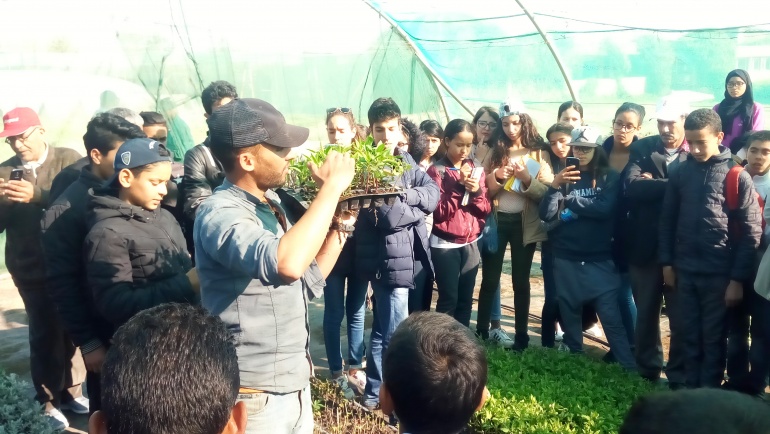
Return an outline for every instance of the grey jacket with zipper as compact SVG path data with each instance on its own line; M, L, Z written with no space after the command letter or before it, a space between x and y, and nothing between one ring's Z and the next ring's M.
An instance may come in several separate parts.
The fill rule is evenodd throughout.
M155 211L149 211L131 205L117 198L115 190L90 190L88 222L89 230L84 242L83 251L88 286L92 292L97 312L117 328L141 310L169 302L196 303L199 299L192 287L186 274L192 267L191 261L182 232L177 222L169 212L160 208Z

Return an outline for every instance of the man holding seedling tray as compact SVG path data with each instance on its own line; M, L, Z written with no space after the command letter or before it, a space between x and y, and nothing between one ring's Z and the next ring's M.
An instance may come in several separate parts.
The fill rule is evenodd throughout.
M282 114L267 102L255 99L237 99L214 110L208 120L212 153L223 165L225 181L198 209L194 229L195 251L203 306L222 319L235 336L240 374L239 401L245 401L248 415L247 433L288 433L313 434L313 410L309 384L313 371L309 350L308 299L322 294L323 286L353 228L354 217L346 214L344 220L335 214L341 194L348 189L354 175L354 163L350 156L332 151L321 164L309 163L309 168L319 189L315 198L300 219L296 218L280 201L274 190L284 184L295 148L307 141L309 129L287 124Z

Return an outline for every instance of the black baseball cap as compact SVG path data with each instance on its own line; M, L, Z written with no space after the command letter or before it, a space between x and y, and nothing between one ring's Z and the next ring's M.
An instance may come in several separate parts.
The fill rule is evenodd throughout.
M234 100L216 109L207 120L209 128L209 138L211 147L226 148L241 148L253 146L262 143L284 148L291 148L299 146L307 141L309 134L309 129L293 125L287 124L283 115L269 103L260 99L244 98Z
M119 147L115 157L113 165L115 172L113 176L108 180L107 185L116 185L119 173L123 169L133 169L155 163L160 162L171 162L170 154L167 151L165 156L161 154L160 150L166 148L162 143L148 138L134 138L126 141Z

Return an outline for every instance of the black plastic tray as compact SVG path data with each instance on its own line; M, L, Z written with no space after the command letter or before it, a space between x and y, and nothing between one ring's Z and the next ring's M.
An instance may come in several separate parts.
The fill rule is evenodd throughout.
M355 195L346 197L339 201L337 208L337 213L348 211L358 211L370 208L377 208L386 205L392 206L402 190L384 193ZM310 202L303 196L301 191L283 188L275 190L285 207L298 218L301 217L310 205Z

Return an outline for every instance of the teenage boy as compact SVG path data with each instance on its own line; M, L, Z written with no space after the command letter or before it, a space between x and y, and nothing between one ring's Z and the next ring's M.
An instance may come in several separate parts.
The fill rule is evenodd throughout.
M169 212L159 207L167 191L166 184L171 175L171 161L169 152L158 142L144 138L126 140L119 148L114 159L114 174L102 189L94 190L89 199L89 230L83 246L87 283L92 292L98 314L114 326L104 334L110 339L113 331L141 310L170 302L196 303L198 298L198 279L189 257L180 228Z
M658 103L656 113L659 134L638 140L631 145L629 161L622 174L624 194L629 208L626 250L633 294L637 309L637 320L635 330L635 357L640 376L654 382L658 382L664 365L664 357L661 339L660 318L664 297L671 329L671 337L668 361L665 370L670 388L677 389L684 385L684 359L682 350L680 329L676 313L677 293L664 286L662 271L658 263L658 238L660 214L670 172L687 157L688 148L684 132L684 121L690 110L685 102L673 96L667 96Z
M221 164L211 151L210 140L207 133L206 140L186 152L184 158L184 175L180 188L180 205L183 211L183 226L189 250L193 256L194 261L193 225L199 205L207 198L212 195L213 191L222 184L225 175ZM213 81L201 92L201 100L204 110L204 116L207 120L216 109L238 97L236 88L227 81Z
M46 287L57 309L61 319L74 344L80 348L87 371L87 385L91 412L99 410L99 372L105 356L109 338L110 325L96 314L91 294L86 282L85 265L81 251L87 232L87 206L89 189L97 189L114 174L113 164L117 150L125 140L145 136L140 128L120 117L107 113L99 113L89 122L83 140L90 164L82 169L79 178L62 193L45 212L42 219L42 244L45 256L46 270Z
M755 395L762 394L766 386L766 379L770 369L770 301L756 293L753 288L756 271L748 281L744 282L744 298L739 305L731 309L729 314L730 326L728 341L727 374L729 380L724 387ZM770 208L766 205L770 195L770 131L758 131L750 134L743 152L746 156L743 166L752 178L756 191L765 204L764 213L764 221L770 220ZM765 226L756 264L758 267L759 261L766 250L770 228ZM749 336L751 336L751 344L749 347Z
M397 182L404 190L392 206L386 206L362 211L357 222L354 239L356 243L357 264L360 275L371 283L375 299L372 329L367 356L366 376L367 382L362 404L369 408L376 408L379 402L379 390L382 379L382 356L387 349L393 332L408 315L408 300L411 289L423 287L425 278L433 275L425 216L433 212L437 205L439 197L439 189L435 182L423 171L409 154L398 149L398 140L402 140L400 107L390 98L381 98L374 101L367 113L375 145L383 142L394 155L399 155L411 166ZM422 281L416 283L415 276L420 276Z
M723 135L720 116L711 109L700 109L692 112L685 120L685 134L691 153L670 175L661 215L659 241L659 258L666 284L678 293L679 301L676 309L679 316L685 355L685 383L687 387L719 387L723 381L726 355L727 323L727 308L735 306L743 299L743 283L752 277L761 231L761 217L750 175L746 171L740 172L738 210L729 210L726 203L726 178L732 164L732 156L730 150L720 145ZM728 226L737 228L728 231Z
M246 417L245 405L236 402L239 385L239 375L236 352L231 334L220 319L205 312L203 308L180 304L166 304L140 312L115 332L112 346L104 363L103 384L104 408L92 416L89 422L89 433L94 434L132 434L136 433L197 434L241 434L245 433Z
M196 217L194 233L197 266L200 272L203 306L222 319L230 330L235 333L241 382L238 400L245 401L249 418L247 433L309 434L313 432L313 412L309 381L313 374L309 348L308 299L322 295L325 277L330 273L355 222L352 217L342 220L334 215L341 194L349 187L354 175L354 162L349 156L332 151L320 168L312 163L309 167L320 188L316 197L300 219L288 214L273 190L284 185L295 149L307 140L309 129L287 124L282 114L267 102L256 99L237 99L214 111L208 119L211 149L224 168L226 178L220 188L200 205Z
M486 388L488 367L485 352L470 330L446 314L431 312L419 312L413 314L401 323L393 335L383 361L383 371L386 379L380 387L381 407L385 414L398 416L400 433L420 434L439 433L451 434L460 433L466 426L474 413L484 405L489 394Z
M59 410L62 403L79 412L87 411L87 399L82 397L81 384L85 377L82 359L64 329L56 314L56 309L46 291L44 260L40 239L40 216L49 203L49 194L54 177L81 157L75 150L50 146L47 141L47 132L35 111L25 107L18 107L3 115L3 129L0 133L15 155L0 164L0 232L6 231L5 263L24 304L29 323L30 369L37 402L44 406L49 422L57 429L66 429L67 421Z

